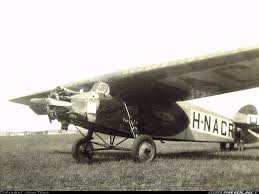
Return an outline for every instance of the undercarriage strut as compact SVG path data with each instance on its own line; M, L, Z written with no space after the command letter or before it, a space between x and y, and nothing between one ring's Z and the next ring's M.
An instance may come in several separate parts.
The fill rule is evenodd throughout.
M131 118L131 116L129 112L128 108L125 102L124 101L124 106L128 116L128 122L132 133L134 138L137 139L135 138L139 135L139 131L135 123Z

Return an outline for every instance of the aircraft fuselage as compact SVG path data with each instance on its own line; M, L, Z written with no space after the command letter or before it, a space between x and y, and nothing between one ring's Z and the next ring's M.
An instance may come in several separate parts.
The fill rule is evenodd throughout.
M231 120L218 114L212 112L200 107L195 106L187 102L178 102L177 104L183 109L185 113L189 120L189 124L184 130L177 134L168 138L168 139L177 140L199 141L210 142L234 142L234 133L233 135L235 124Z
M109 95L109 88L107 84L103 83L100 83L93 86L93 89L89 92L78 93L71 96L68 102L60 100L62 96L57 99L49 99L47 100L50 105L49 113L50 119L58 119L62 124L62 128L67 129L67 125L72 123L85 128L89 128L89 124L95 124L95 132L100 132L105 134L122 136L127 137L133 137L134 135L129 124L129 115L131 121L135 122L140 134L150 135L154 139L188 141L221 142L234 142L234 137L233 133L235 125L231 120L212 112L184 101L173 103L166 103L158 105L143 104L126 106L122 100Z

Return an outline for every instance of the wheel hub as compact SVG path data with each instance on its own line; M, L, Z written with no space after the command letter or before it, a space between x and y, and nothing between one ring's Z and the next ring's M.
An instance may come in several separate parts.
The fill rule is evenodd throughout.
M91 143L86 143L82 144L79 148L78 152L81 157L84 157L91 158L93 154L93 147Z
M139 152L139 156L141 160L147 160L151 158L153 153L152 150L152 145L148 142L144 142L140 145Z

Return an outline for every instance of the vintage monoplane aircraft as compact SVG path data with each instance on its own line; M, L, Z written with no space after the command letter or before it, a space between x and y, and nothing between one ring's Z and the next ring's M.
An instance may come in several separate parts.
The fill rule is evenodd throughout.
M57 119L61 124L61 129L66 130L70 124L88 129L87 135L79 129L83 137L76 141L72 147L72 155L77 160L92 159L94 151L115 149L131 151L133 159L139 161L152 161L156 153L156 146L153 140L168 141L166 140L177 141L218 142L223 151L228 143L230 149L234 149L234 130L237 125L248 132L247 142L258 141L258 129L259 119L256 108L252 105L243 106L237 113L234 118L229 119L200 107L189 104L187 100L221 94L255 87L259 87L259 47L255 47L225 52L194 58L138 67L102 76L70 83L54 89L40 92L9 100L17 103L28 105L37 115L48 115L50 121ZM135 138L130 150L118 146L129 138ZM110 135L110 142L106 142L98 133ZM103 143L94 142L93 133L100 137ZM115 143L115 136L123 137L122 141ZM94 148L93 144L103 146L103 148Z

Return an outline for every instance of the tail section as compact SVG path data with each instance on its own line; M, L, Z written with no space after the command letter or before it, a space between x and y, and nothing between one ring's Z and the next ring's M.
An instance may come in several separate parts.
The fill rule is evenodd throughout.
M249 124L247 125L251 124L251 122L252 120L247 119L251 117L251 116L258 117L257 108L253 105L247 105L243 107L234 115L233 122L239 124L244 124L242 125Z
M239 127L244 131L245 137L245 143L253 143L259 141L259 116L257 110L257 108L253 105L247 105L243 107L239 109L239 110L234 116L233 121L237 127Z

